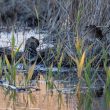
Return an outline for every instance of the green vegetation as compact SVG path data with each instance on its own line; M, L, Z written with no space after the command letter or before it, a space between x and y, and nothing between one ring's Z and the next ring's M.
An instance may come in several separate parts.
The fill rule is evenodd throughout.
M53 95L55 89L58 94L58 106L59 104L58 110L60 110L62 101L63 90L59 81L63 81L63 87L71 93L66 93L68 94L77 96L78 104L78 110L94 110L94 100L97 99L102 100L100 97L104 97L103 98L103 104L99 103L99 104L103 109L108 110L110 109L110 75L109 58L109 44L105 43L109 41L99 41L97 38L90 44L86 41L85 36L88 34L81 32L85 29L84 27L88 25L104 25L108 26L109 15L107 9L109 0L105 1L100 0L100 4L98 1L86 0L60 0L62 1L56 0L50 0L50 2L47 2L47 6L43 9L41 4L39 4L44 2L39 0L37 5L34 9L34 17L36 14L37 22L37 29L39 33L39 40L40 38L40 34L41 28L47 29L48 37L44 39L46 43L53 42L54 48L49 49L45 52L43 57L38 53L40 58L44 65L48 70L44 76L43 74L46 84L46 91L51 91L52 95ZM5 94L15 101L16 101L17 93L20 93L15 89L20 88L24 89L31 85L31 81L37 61L35 61L33 65L28 65L25 59L24 54L18 59L16 59L17 54L18 54L22 44L16 49L15 44L16 39L13 31L11 42L11 63L9 60L7 55L0 57L0 78L4 80L4 79L8 82L7 84L11 86L11 89L7 87L7 89L3 88L5 92ZM26 71L21 82L17 81L18 73L17 67L21 61L22 62ZM68 65L68 66L71 71L63 75L61 73L62 68ZM29 96L33 103L34 98L30 93L32 92L30 87L29 92ZM58 69L56 73L52 72L54 67ZM19 10L16 10L16 14L14 14L14 18L19 13ZM67 80L70 84L64 84ZM72 93L68 89L72 88ZM4 76L2 74L4 69ZM5 10L7 13L9 11ZM41 72L37 74L42 74ZM37 82L38 84L37 79L36 84L37 86ZM10 16L8 16L12 20ZM57 79L57 83L55 82ZM16 24L18 23L13 23Z

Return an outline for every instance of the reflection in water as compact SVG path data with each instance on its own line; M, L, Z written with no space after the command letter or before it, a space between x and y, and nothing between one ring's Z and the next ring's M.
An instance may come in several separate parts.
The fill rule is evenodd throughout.
M16 97L16 101L10 100L9 95L5 96L4 91L2 87L0 89L0 99L1 97L0 104L0 110L78 110L78 101L76 95L72 92L70 92L68 91L71 84L68 83L70 82L64 83L61 81L56 81L55 84L58 90L62 90L64 92L58 91L55 89L47 89L46 83L43 77L44 76L40 76L40 78L37 84L37 85L34 84L35 87L36 85L39 89L40 87L40 91L38 91L30 93L30 94L25 92L17 93ZM104 108L104 99L103 97L97 98L93 96L92 105L92 110L108 110ZM18 75L17 80L20 80L17 83L24 81L23 77L25 77L22 74L20 75ZM85 97L88 98L84 95L86 94L83 94L84 98L83 102L87 103L87 99L85 99ZM81 109L79 110L86 110L81 107ZM69 84L69 88L68 86ZM85 105L81 105L83 106ZM6 109L7 108L9 109Z
M51 90L47 90L46 84L42 76L37 86L40 88L40 91L37 91L29 94L25 93L17 93L16 100L16 104L14 100L14 102L9 100L9 97L5 97L4 91L1 87L0 92L0 96L2 100L0 100L0 109L3 108L12 108L8 110L14 110L12 109L19 110L77 110L77 102L76 98L74 94L64 93L58 92L55 90L52 92ZM59 85L56 84L60 89L64 87L64 85L59 83ZM19 79L20 81L20 78ZM22 78L21 79L22 81Z

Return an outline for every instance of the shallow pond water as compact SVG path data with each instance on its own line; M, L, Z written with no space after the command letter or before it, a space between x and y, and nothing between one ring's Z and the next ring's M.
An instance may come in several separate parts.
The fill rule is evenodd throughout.
M39 40L40 44L37 50L45 49L48 45L48 47L53 47L53 45L51 44L47 44L43 43L43 38L47 37L48 36L47 31L45 31L39 32L35 29L32 30L33 29L27 30L22 31L24 30L20 31L16 31L16 33L14 30L14 34L12 31L10 32L5 31L1 32L0 33L0 47L10 47L11 45L11 40L13 33L15 37L15 45L17 49L22 43L22 45L20 49L21 52L25 51L24 50L24 48L26 40L32 36L33 36Z
M78 100L76 95L75 94L74 88L75 84L73 82L69 81L69 77L71 80L71 76L69 76L67 80L55 80L54 82L57 87L58 88L56 89L48 90L47 89L46 83L44 77L41 75L39 80L37 84L36 82L35 88L37 86L40 90L41 91L36 91L29 94L24 92L18 93L16 95L16 101L15 101L9 99L9 95L5 96L5 93L2 87L0 87L0 98L1 96L0 105L0 110L78 110ZM36 49L38 50L45 49L47 45L50 47L54 47L53 46L52 44L44 44L43 42L43 38L47 36L48 36L45 32L40 34L38 33L34 30L29 30L29 31L22 32L24 31L15 32L14 34L16 42L15 41L16 49L23 41L23 44L21 48L20 47L20 51L24 51L25 42L29 37L33 36L38 39L39 39L40 42L40 46ZM1 32L0 35L0 47L10 47L12 32ZM103 97L99 98L95 98L94 96L93 101L93 110L104 110L103 105L104 100ZM40 67L40 71L47 71L47 68L37 66L37 71ZM51 69L55 72L59 69L57 68L56 68ZM61 71L65 72L65 71L67 72L66 68L65 68ZM18 77L18 82L24 80L21 78L20 80ZM60 92L56 91L58 90L60 90ZM17 68L20 69L20 67ZM81 110L83 110L82 108ZM22 68L22 65L21 66ZM72 77L73 79L73 76Z
M1 96L0 105L0 110L77 110L77 100L76 96L70 93L60 93L56 91L58 90L51 91L46 89L46 82L44 80L43 76L40 76L40 79L38 83L37 82L37 87L40 88L40 91L33 92L29 94L24 92L25 93L20 92L22 93L17 93L16 97L16 101L10 100L9 101L9 97L8 95L5 97L4 91L1 87L0 90L0 98ZM59 89L63 89L64 87L63 83L56 83L56 85L57 85ZM17 79L20 80L21 76Z
M40 78L34 87L37 87L41 90L39 91L35 91L31 93L21 92L16 94L16 101L11 100L9 99L9 95L5 96L4 91L2 87L0 87L0 98L1 96L0 105L0 110L78 110L78 99L75 93L72 89L72 85L73 86L69 81L62 82L64 81L58 81L58 80L53 83L56 85L57 89L47 89L46 83L44 78L41 74L40 77ZM91 110L105 110L103 106L104 97L99 98L93 97L93 105L92 103L93 109ZM18 77L17 75L17 80L19 80L18 82L22 81L24 76L20 75ZM56 91L59 90L60 90L60 92ZM79 109L82 110L86 110L84 109Z

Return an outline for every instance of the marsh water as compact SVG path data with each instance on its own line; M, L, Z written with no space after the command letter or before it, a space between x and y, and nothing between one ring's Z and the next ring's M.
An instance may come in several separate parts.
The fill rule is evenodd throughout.
M76 83L74 83L76 79L74 77L74 81L71 81L71 74L68 72L66 70L67 77L70 74L70 77L63 79L58 80L56 79L54 80L55 88L53 89L48 89L46 83L45 79L42 74L36 84L34 82L34 86L39 88L41 90L37 91L33 91L32 93L20 92L22 93L16 93L16 101L11 100L9 96L5 94L5 89L2 87L0 87L0 99L1 97L0 104L0 110L78 110L78 99L75 93ZM43 38L48 36L47 33L44 33L40 34L36 32L38 31L33 30L29 30L29 31L22 32L24 31L14 32L14 35L16 39L16 43L15 44L17 49L22 42L22 45L20 51L24 51L25 40L31 36L35 36L34 37L40 40L40 45L38 49L38 50L43 49L45 49L47 45L49 45L54 46L51 44L47 44L43 43ZM1 32L0 35L0 47L10 47L11 37L13 33L11 32ZM103 110L103 97L99 98L95 98L94 96L93 101L93 110ZM25 76L19 75L17 77L18 82L19 82L24 79L23 78L21 78ZM56 67L55 70L57 70ZM41 69L42 71L42 68Z
M38 50L43 49L45 49L47 45L50 46L54 46L51 44L47 44L43 43L43 38L46 38L48 36L47 31L44 31L40 32L35 29L26 29L23 31L24 30L12 31L2 31L1 29L0 36L0 47L10 47L11 45L11 39L13 34L15 38L15 45L17 49L21 44L21 46L20 51L23 52L24 50L24 48L26 40L32 36L38 39L39 39L40 44L38 48ZM4 30L6 30L5 28Z
M78 110L78 101L77 97L72 89L73 84L72 84L68 81L65 82L61 81L56 81L55 84L57 88L57 89L47 89L46 83L44 78L41 74L38 82L35 86L39 88L41 90L39 91L33 91L32 93L28 93L24 92L18 93L16 95L16 101L10 100L8 94L6 97L4 93L5 93L2 87L0 89L0 98L1 96L0 105L0 110ZM93 109L91 110L104 110L103 105L103 97L99 98L95 98L94 96L93 105ZM21 75L17 76L19 81L22 80L23 75L19 76ZM58 89L62 91L60 92L59 92L56 90ZM82 108L81 110L83 110Z

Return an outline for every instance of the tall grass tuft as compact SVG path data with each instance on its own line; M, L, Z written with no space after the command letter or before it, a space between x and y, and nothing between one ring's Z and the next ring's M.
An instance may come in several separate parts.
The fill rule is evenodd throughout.
M12 85L16 87L20 86L18 84L17 78L16 80L17 76L17 68L18 64L22 61L26 67L28 66L25 64L25 59L23 54L19 59L16 59L17 55L18 53L19 55L19 49L21 48L22 44L16 49L15 44L15 37L13 32L11 43L11 63L9 60L6 54L5 56L6 68L4 69L5 73L5 78L9 83L9 85ZM28 84L29 84L33 74L36 63L36 62L31 66L29 66L29 67L25 69L28 69L26 76L27 77L23 76L25 77L22 85L24 88L24 86L28 86ZM15 101L16 97L16 90L11 90L10 92L10 89L7 89L6 94L9 94L10 95L10 99L14 99ZM1 67L1 63L0 65Z

